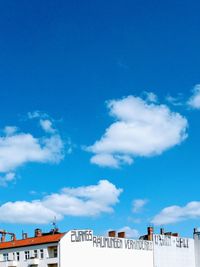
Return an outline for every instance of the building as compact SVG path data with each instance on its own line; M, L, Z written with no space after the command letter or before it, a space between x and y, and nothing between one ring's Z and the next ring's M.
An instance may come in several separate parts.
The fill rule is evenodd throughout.
M153 227L148 227L148 233L137 240L127 239L124 232L117 233L116 231L110 231L107 236L95 236L92 230L72 230L65 233L60 233L58 229L54 229L48 233L42 233L41 229L36 229L33 237L28 237L27 234L23 234L23 239L17 240L14 234L0 231L1 236L0 249L0 267L65 267L69 266L78 267L78 266L91 267L110 266L119 267L127 265L138 267L200 267L200 232L195 229L194 234L194 238L183 238L175 233L166 233L162 228L160 234L153 234ZM5 238L7 234L11 235L11 240L7 242Z
M5 235L8 234L1 230L2 236L0 246L0 267L33 267L39 266L44 267L55 267L59 266L58 247L59 242L64 235L56 231L52 231L47 234L42 234L41 229L35 229L35 236L30 238L27 237L27 234L23 234L23 238L21 240L17 240L15 236L11 234L12 240L7 242L5 240Z

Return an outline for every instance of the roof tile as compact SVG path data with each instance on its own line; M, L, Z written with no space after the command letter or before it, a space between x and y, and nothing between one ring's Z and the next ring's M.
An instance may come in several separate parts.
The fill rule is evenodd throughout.
M52 243L60 241L60 240L64 235L64 233L58 233L60 234L43 235L45 236L35 237L29 238L20 240L10 241L0 243L0 250L5 249L20 247L29 246L37 245L41 244Z

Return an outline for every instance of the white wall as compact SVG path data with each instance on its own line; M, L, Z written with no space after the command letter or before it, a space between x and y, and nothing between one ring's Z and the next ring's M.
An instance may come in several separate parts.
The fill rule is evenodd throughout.
M82 266L93 267L98 267L102 266L107 267L121 267L126 265L136 267L153 267L153 259L152 242L146 241L139 241L115 238L111 238L99 237L94 236L92 231L70 231L61 239L60 244L60 267L66 267L68 262L68 266L78 267Z
M194 238L195 250L195 255L196 267L200 267L200 232L198 232L194 234Z
M58 261L58 259L56 258L49 259L48 248L49 247L53 246L57 246L57 243L51 243L47 244L39 245L23 247L6 249L0 251L0 267L6 267L11 265L9 265L9 261L10 261L14 260L13 257L13 253L19 252L20 254L20 261L19 261L17 266L22 267L27 267L29 264L27 260L25 260L25 257L24 252L26 251L30 251L30 256L33 256L33 251L36 250L37 250L39 261L39 266L42 267L46 267L48 263L54 263ZM7 262L3 261L3 255L4 253L8 253L9 255L9 260L8 262ZM40 249L43 249L44 254L44 258L42 260L40 257Z
M194 244L194 240L192 239L176 237L161 235L155 235L153 236L154 248L154 267L195 267L195 261Z

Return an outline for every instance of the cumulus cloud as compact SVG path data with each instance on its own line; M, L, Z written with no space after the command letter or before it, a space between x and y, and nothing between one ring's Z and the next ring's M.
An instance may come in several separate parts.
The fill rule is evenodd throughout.
M0 206L0 211L2 214L3 218L0 219L1 222L12 223L23 223L30 224L37 223L44 224L50 222L56 216L57 220L61 219L61 215L46 207L39 201L28 202L26 201L18 201L14 202L8 202Z
M148 200L146 199L135 199L134 201L133 199L132 206L132 211L133 213L137 213L141 211L143 208L148 202Z
M63 143L59 135L52 136L49 138L44 137L40 138L36 138L29 133L20 133L10 136L0 137L0 172L9 172L14 170L18 167L28 162L39 162L44 163L49 162L56 163L60 161L64 156L63 151Z
M0 222L13 223L39 223L44 224L51 222L56 215L57 220L61 220L65 216L95 216L99 215L103 213L109 213L113 212L113 206L119 202L119 197L122 192L122 189L118 188L113 184L106 180L101 180L97 185L85 186L80 187L76 188L64 188L58 193L54 193L46 196L40 200L35 200L30 202L26 201L7 202L0 206L0 211L1 215Z
M200 202L198 201L193 201L188 203L184 206L179 206L175 205L164 208L163 210L153 218L152 223L156 225L160 225L171 224L186 220L191 219L200 218Z
M58 163L64 158L65 154L65 144L57 130L53 128L53 122L49 119L45 119L39 118L40 124L45 133L40 137L36 137L31 133L21 131L18 127L14 126L5 126L3 133L0 137L0 185L2 185L12 180L13 179L9 179L11 173L14 173L18 167L30 162L41 163ZM36 114L32 115L36 117Z
M188 104L191 108L196 109L200 109L200 84L198 84L194 87L193 92L193 94L190 98L188 102Z
M109 101L107 105L110 115L116 120L105 131L102 137L91 146L87 147L87 151L94 153L94 155L91 159L91 162L100 166L111 167L116 168L123 164L132 164L134 157L148 157L161 154L165 151L179 144L185 140L187 136L187 128L188 124L187 119L178 113L171 111L168 106L149 102L138 97L130 96L122 99Z
M123 227L117 231L120 232L125 232L126 234L126 238L131 238L135 239L133 238L138 238L140 235L138 230L130 227L129 226L125 226Z

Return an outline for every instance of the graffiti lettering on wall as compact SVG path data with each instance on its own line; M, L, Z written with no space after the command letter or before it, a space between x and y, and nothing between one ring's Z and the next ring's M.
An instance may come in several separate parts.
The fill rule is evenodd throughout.
M105 248L121 248L137 250L152 250L152 242L147 241L143 240L135 240L118 238L100 237L93 236L93 245L94 247Z
M187 238L176 238L176 246L180 248L189 248L189 242Z
M153 245L151 241L141 240L134 240L121 238L109 237L105 237L93 236L93 232L90 230L78 231L80 230L73 230L75 231L71 231L71 242L84 242L88 241L93 242L93 247L98 248L106 248L123 249L142 250L151 250L153 249Z
M93 245L94 247L103 248L123 248L123 243L122 239L117 238L101 237L94 236L93 239Z
M161 235L154 235L154 241L155 245L160 246L174 246L180 248L189 248L189 242L188 238L172 237L173 236Z
M172 245L171 240L171 236L158 235L154 235L154 243L159 246L170 246Z
M93 234L91 230L78 231L74 230L75 231L71 231L71 242L77 242L92 241L93 239Z

